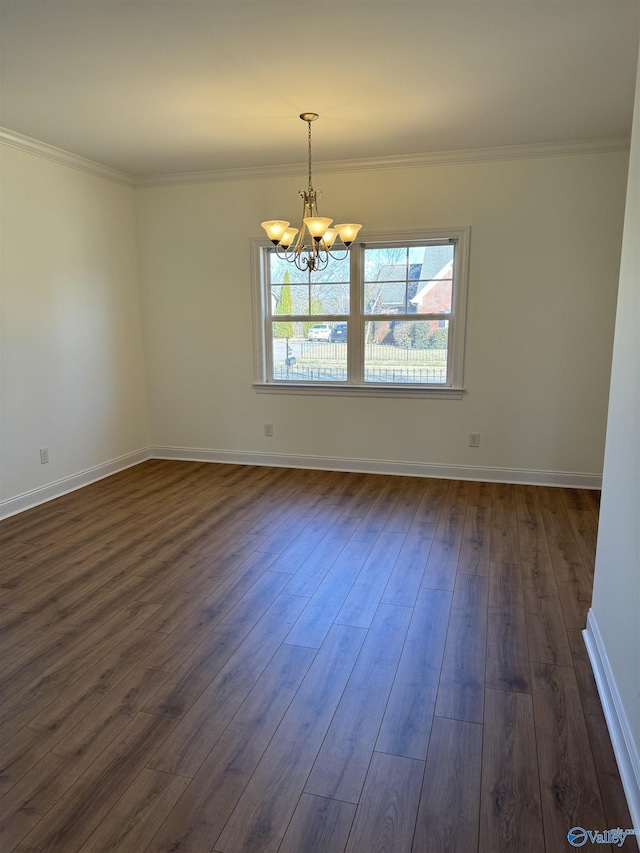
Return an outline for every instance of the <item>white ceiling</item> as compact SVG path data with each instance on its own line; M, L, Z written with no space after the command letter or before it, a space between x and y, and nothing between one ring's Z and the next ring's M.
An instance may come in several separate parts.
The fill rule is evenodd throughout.
M321 113L314 127L314 160L319 161L415 154L508 145L615 138L630 133L638 42L638 0L425 0L419 2L362 0L257 0L1 0L1 124L7 128L136 176L296 163L306 160L306 127L296 116L305 109Z

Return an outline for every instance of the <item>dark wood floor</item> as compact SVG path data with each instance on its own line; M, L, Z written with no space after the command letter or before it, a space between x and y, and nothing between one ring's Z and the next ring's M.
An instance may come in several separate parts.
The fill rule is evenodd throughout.
M185 853L276 851L287 853L567 852L567 829L632 826L581 634L590 602L598 508L596 493L576 490L209 464L151 461L0 523L0 725L2 732L0 850Z

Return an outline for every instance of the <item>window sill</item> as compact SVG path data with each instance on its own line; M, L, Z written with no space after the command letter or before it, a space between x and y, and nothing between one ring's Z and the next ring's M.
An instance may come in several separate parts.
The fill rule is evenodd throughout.
M320 383L312 384L292 383L253 383L253 387L257 393L285 394L317 396L389 397L396 398L450 399L458 400L463 398L464 389L447 387L421 387L406 385L385 385L367 386Z

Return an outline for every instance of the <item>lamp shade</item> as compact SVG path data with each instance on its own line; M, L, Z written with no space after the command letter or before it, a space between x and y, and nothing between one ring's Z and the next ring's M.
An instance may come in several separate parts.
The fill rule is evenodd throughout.
M338 232L343 243L348 246L353 242L362 226L361 224L351 223L344 224L336 224L335 228Z
M302 220L307 227L312 237L318 240L321 239L327 230L331 225L333 221L331 218L321 217L307 217Z
M274 220L272 221L265 221L260 224L265 230L270 240L275 243L280 241L285 231L290 224L289 221Z
M284 248L288 248L293 242L297 234L299 229L291 227L287 227L284 232L278 244Z
M323 234L322 242L327 249L331 248L335 242L338 236L338 231L334 228L330 228Z

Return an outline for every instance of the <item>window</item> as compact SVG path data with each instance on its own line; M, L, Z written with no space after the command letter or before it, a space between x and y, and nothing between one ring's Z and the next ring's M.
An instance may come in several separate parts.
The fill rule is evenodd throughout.
M408 396L461 396L462 390L469 228L370 239L354 245L345 260L331 260L326 270L310 276L278 257L272 244L256 240L255 299L256 345L255 349L256 389L260 391L311 393L394 394Z

